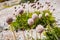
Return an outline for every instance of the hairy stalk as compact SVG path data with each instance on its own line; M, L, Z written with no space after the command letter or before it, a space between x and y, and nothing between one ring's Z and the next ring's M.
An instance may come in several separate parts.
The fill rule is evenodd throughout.
M41 32L40 34L40 40L41 40Z
M25 34L23 30L23 32L24 40L27 40L25 38Z
M10 29L13 33L14 40L17 40L16 37L14 30L11 25Z
M15 33L16 32L12 31L13 32L14 40L17 40L16 37Z

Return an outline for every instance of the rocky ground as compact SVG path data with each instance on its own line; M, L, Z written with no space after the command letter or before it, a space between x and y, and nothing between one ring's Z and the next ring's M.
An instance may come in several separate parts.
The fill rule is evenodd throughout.
M20 9L22 8L22 4L21 5L16 5L11 7L13 7L5 8L6 9L0 10L0 27L3 28L1 30L6 28L8 28L9 25L6 23L6 21L9 17L11 17L15 19L15 15L17 15L18 14L18 11ZM39 2L42 3L43 6L45 6L42 8L38 10L44 10L47 9L47 5L45 3L47 1L47 2L50 2L50 4L51 6L49 8L53 12L53 15L56 18L57 23L59 26L60 27L60 4L59 3L60 3L60 0L40 0ZM3 30L3 32L0 33L1 36L0 38L2 38L2 39L0 39L0 40L8 40L6 39L8 37L9 34L9 38L13 38L12 34L13 35L11 31L8 30L8 31ZM24 3L24 5L27 5L25 6L25 11L28 11L29 10L30 12L33 12L34 11L34 9L30 7L31 4L28 5L28 3ZM20 35L20 33L22 34L22 32L19 31L18 33L15 34L20 35L20 36L18 36L18 38L19 40L24 40L22 35ZM37 32L34 30L33 35L34 37L36 37L34 34ZM13 39L10 39L10 40L13 40ZM15 9L15 7L17 8ZM26 31L25 33L27 33ZM16 11L16 10L18 10ZM16 14L14 15L14 14ZM20 38L20 37L22 37ZM37 6L37 5L36 5ZM1 8L1 7L0 8ZM27 35L27 34L26 34ZM12 37L11 36L12 36ZM20 38L20 39L19 38ZM22 39L21 38L22 38Z
M7 7L9 7L20 3L21 0L8 0L10 1L1 2L0 5L0 10L5 9Z

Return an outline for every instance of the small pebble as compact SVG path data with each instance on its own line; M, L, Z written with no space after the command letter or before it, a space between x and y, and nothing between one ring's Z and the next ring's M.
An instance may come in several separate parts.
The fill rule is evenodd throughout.
M53 7L53 6L54 5L50 6Z
M16 9L15 12L17 11Z
M50 6L50 5L51 4L47 5Z
M15 7L14 7L15 9L17 8Z
M32 7L35 8L36 8L36 6Z
M55 9L52 10L55 11Z
M39 5L39 1L37 4Z
M32 7L36 4L32 4L31 7Z
M9 29L4 29L7 31Z
M15 15L14 13L13 15Z
M36 8L39 9L40 9L40 7Z
M45 4L50 4L50 2L45 2Z
M40 6L42 8L45 6Z
M19 8L20 8L20 7L19 6Z

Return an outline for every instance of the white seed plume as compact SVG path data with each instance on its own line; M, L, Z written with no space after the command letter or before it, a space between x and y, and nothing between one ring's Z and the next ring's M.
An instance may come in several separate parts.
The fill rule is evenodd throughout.
M39 14L39 18L42 18L42 14Z
M45 16L49 16L48 12L47 14L46 12Z
M34 21L31 17L29 20L28 18L28 23L29 25L33 25L34 23Z
M38 33L42 33L44 29L45 28L41 25L37 25L36 30Z
M39 17L38 16L36 13L32 15L32 19L34 19L34 20Z

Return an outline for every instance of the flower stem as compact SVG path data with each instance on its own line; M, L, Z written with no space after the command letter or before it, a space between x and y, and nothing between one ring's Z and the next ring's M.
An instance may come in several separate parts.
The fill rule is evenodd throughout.
M24 40L27 40L25 38L25 34L23 30L23 32Z
M27 40L29 40L29 33L28 36ZM28 30L28 32L29 32L29 31Z
M41 40L41 32L40 34L40 40Z
M37 40L37 31L36 33L36 40Z
M11 31L13 32L14 40L18 40L16 38L15 32L14 34L14 31Z
M14 30L12 26L10 26L10 29L13 33L14 40L17 40L16 37Z
M31 30L31 40L32 40L32 34L33 32L31 28Z

